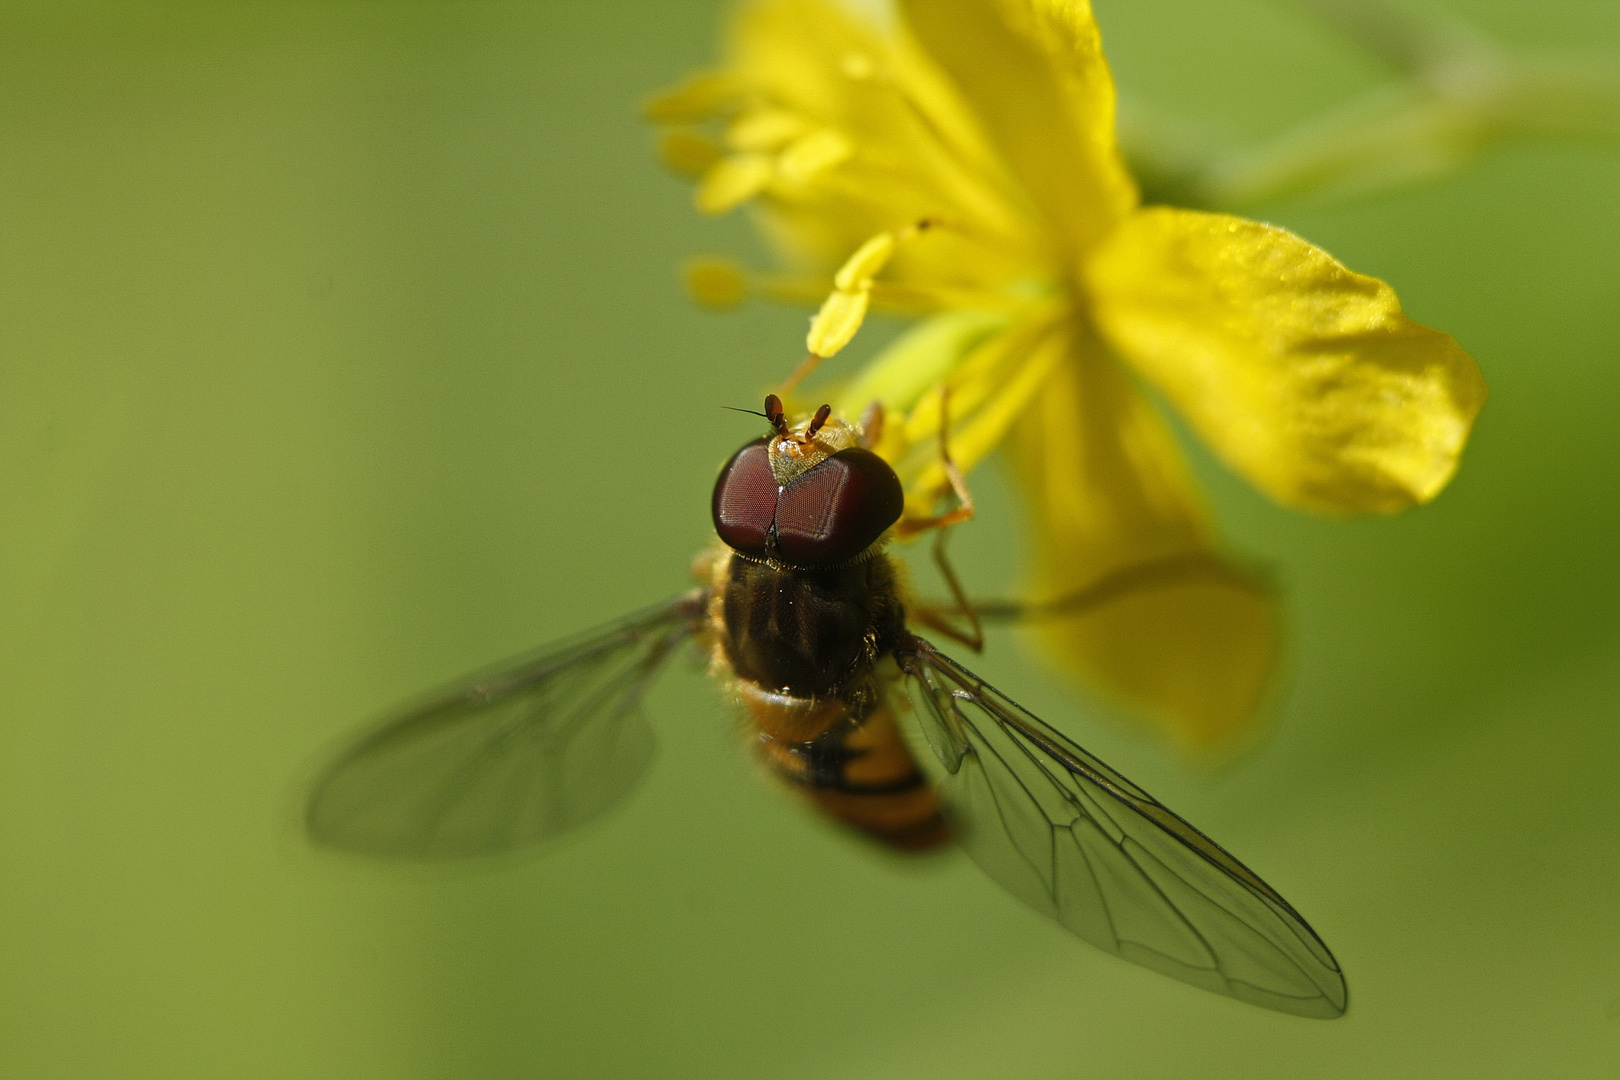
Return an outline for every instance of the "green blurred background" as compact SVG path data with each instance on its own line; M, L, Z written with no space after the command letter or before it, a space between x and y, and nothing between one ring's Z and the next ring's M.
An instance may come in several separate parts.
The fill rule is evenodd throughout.
M0 10L0 1074L43 1077L736 1076L740 1077L1611 1076L1620 1065L1620 430L1620 149L1576 145L1506 149L1444 184L1350 207L1262 211L1398 289L1412 316L1451 332L1477 357L1494 391L1458 479L1433 507L1390 520L1331 523L1281 511L1199 458L1233 542L1273 565L1289 594L1293 658L1269 739L1222 771L1189 765L1140 732L1105 722L1003 634L978 667L1226 843L1295 902L1334 947L1352 982L1352 1012L1333 1024L1297 1020L1205 994L1096 953L1024 909L958 856L901 868L824 826L757 777L715 692L697 668L674 670L652 696L663 758L623 813L547 854L464 869L377 865L309 851L295 827L300 783L346 732L421 686L672 594L708 531L705 506L714 468L756 425L719 405L748 406L798 358L805 313L761 308L716 318L684 301L674 267L698 250L760 258L743 221L699 219L684 185L659 172L635 104L712 56L722 5L698 3L21 5ZM1379 82L1378 66L1287 4L1096 0L1116 74L1126 91L1241 138L1264 136ZM1620 49L1620 4L1448 4L1507 42ZM957 539L964 577L988 594L1014 580L1015 519L993 465L976 481L987 511Z

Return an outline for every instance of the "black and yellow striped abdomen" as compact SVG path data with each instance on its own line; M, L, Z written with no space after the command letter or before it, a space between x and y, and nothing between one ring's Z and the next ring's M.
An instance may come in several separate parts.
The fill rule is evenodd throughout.
M908 749L875 675L875 666L905 630L892 564L880 553L848 566L811 569L784 566L729 553L716 569L716 601L711 614L723 665L734 673L736 689L756 730L758 749L768 765L822 810L886 846L909 851L932 849L951 836L938 796Z

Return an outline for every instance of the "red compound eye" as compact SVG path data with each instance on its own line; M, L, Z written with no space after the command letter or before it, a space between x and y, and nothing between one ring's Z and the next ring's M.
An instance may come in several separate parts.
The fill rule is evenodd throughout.
M768 536L776 516L779 487L770 467L766 438L762 438L744 445L720 472L712 497L712 514L716 532L727 545L744 554L762 558L767 555Z
M897 476L882 458L865 449L851 448L838 452L803 474L782 490L775 509L776 547L782 561L801 566L825 565L850 559L860 554L900 517L903 506L903 492Z
M840 451L800 475L784 488L779 487L770 467L767 438L744 445L721 471L714 489L711 508L716 533L732 549L755 558L774 558L797 566L823 566L855 558L901 516L904 493L894 472L879 456L858 447Z

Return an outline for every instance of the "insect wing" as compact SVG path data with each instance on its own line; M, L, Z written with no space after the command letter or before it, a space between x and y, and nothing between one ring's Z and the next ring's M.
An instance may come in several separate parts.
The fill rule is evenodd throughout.
M593 819L624 798L650 765L656 741L638 706L643 695L672 652L697 629L706 601L701 590L499 666L436 694L357 741L330 764L312 788L304 814L308 835L319 844L368 854L430 858L492 854L557 836Z
M1322 1019L1343 1015L1348 997L1344 977L1326 945L1282 897L1227 852L1135 785L953 661L919 640L915 648L898 654L925 737L947 771L941 785L961 825L961 843L983 870L1015 895L1098 947L1192 985L1275 1010Z

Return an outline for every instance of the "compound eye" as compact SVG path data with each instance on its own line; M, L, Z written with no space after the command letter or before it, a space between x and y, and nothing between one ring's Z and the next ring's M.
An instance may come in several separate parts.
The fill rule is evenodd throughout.
M768 534L777 513L779 486L771 470L766 439L762 438L744 445L720 472L712 497L712 515L716 532L728 546L746 555L765 558Z
M783 561L802 566L826 565L850 559L860 554L900 517L905 497L897 476L882 458L862 448L841 450L798 477L782 491L775 512L778 551Z

